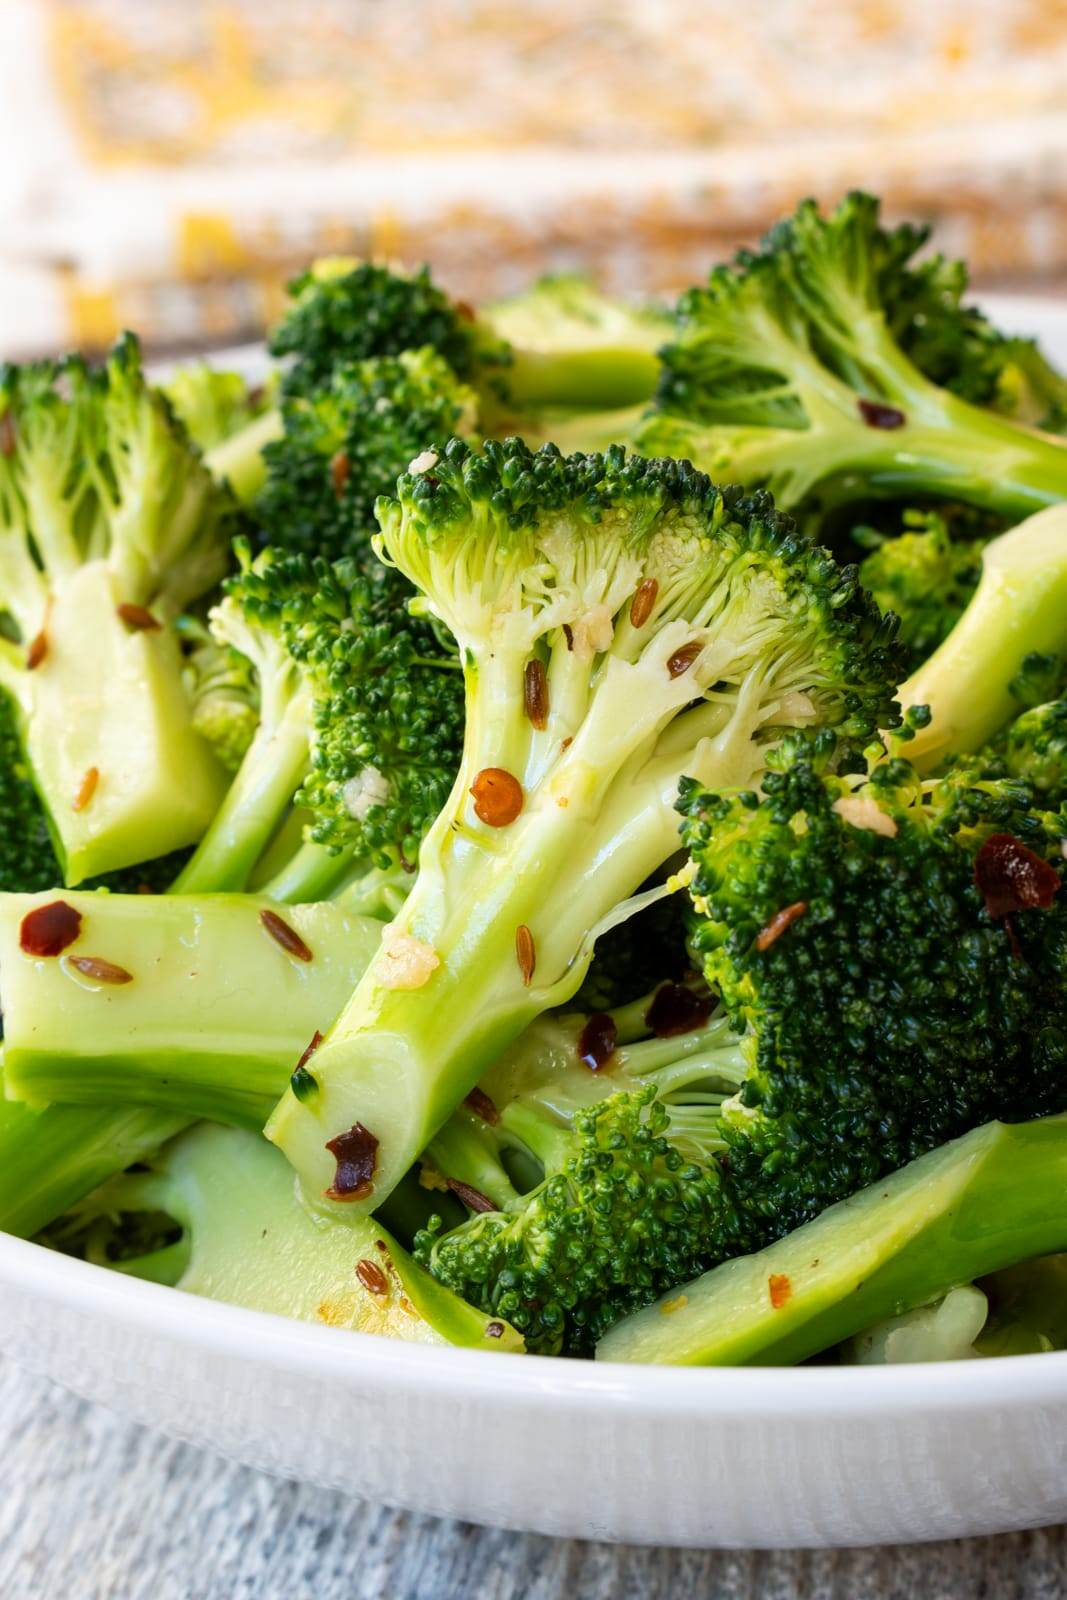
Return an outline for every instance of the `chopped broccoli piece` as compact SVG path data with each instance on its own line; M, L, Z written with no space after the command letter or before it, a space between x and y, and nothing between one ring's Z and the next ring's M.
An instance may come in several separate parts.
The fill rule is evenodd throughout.
M71 884L191 845L205 829L224 789L223 773L192 725L173 620L185 605L212 587L227 569L236 512L228 494L215 486L165 401L143 379L137 342L127 335L98 374L77 360L5 370L0 381L0 607L9 622L0 641L0 689L12 698L27 770L45 806L49 828L67 881Z
M478 1313L426 1274L376 1220L365 1218L354 1228L310 1216L295 1196L290 1170L282 1157L255 1133L203 1123L170 1142L140 1170L116 1178L83 1201L66 1221L46 1234L46 1242L128 1274L169 1282L186 1292L317 1323L425 1343L522 1351L522 1339L501 1321Z
M949 517L942 511L905 511L903 518L904 530L895 537L880 539L860 566L860 579L882 609L901 617L900 640L907 650L910 666L918 668L951 631L967 607L979 580L987 536L955 538Z
M1046 803L1060 804L1067 799L1067 700L1058 700L1025 711L1008 727L1003 743L1003 755L1008 772L1014 777L1028 782L1039 795L1047 797Z
M537 1014L574 996L586 973L597 936L639 906L630 899L677 851L677 825L670 806L683 773L712 782L758 782L771 748L791 728L825 725L844 750L863 743L875 725L893 717L894 624L883 620L855 579L776 514L766 497L719 490L687 464L608 454L565 458L549 446L534 455L518 440L472 448L456 439L425 469L401 477L396 498L379 503L382 551L418 589L423 603L456 637L468 697L463 752L455 789L421 844L418 877L373 966L317 1055L315 1095L281 1100L269 1132L297 1166L308 1193L348 1207L380 1203L494 1058ZM376 1139L373 1180L354 1197L338 1190L330 1143L358 1123Z
M214 368L203 361L180 365L162 387L175 413L198 448L207 452L227 441L265 413L272 401L273 382L251 385L241 373Z
M942 497L970 503L1015 518L1067 496L1067 451L1057 439L1029 430L972 402L991 398L1001 357L987 338L981 319L961 308L944 262L912 268L904 263L922 237L915 229L888 233L879 225L877 200L853 193L827 218L808 200L768 234L759 252L742 252L733 265L714 268L707 285L689 290L680 303L678 339L664 350L658 408L637 437L641 449L688 457L720 477L771 490L780 508L820 509L878 497Z

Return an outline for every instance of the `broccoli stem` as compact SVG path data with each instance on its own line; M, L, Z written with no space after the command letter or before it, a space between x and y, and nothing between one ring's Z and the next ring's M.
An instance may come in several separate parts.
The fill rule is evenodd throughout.
M1026 656L1032 652L1061 654L1067 651L1067 506L1056 506L1034 516L984 547L980 583L963 615L945 641L900 690L901 707L929 706L931 721L907 742L906 757L921 770L929 770L950 755L977 751L1020 710L1010 687Z
M311 841L305 841L279 871L267 879L258 889L266 898L291 904L304 903L333 898L349 879L357 874L361 863L353 859L350 852L343 851L333 852Z
M1067 1117L1057 1116L1023 1124L992 1122L920 1158L879 1183L830 1208L819 1217L756 1254L731 1260L692 1282L673 1289L658 1302L616 1324L596 1347L599 1360L702 1365L786 1365L805 1360L890 1317L932 1302L953 1286L1067 1247Z
M660 361L653 351L630 348L593 348L582 350L541 351L514 349L504 373L508 399L521 408L543 405L586 407L591 410L635 406L650 401L660 376Z
M266 464L262 452L265 446L282 437L283 429L281 411L271 410L258 417L239 432L206 453L204 462L217 480L228 482L238 500L246 505L255 500L266 480Z
M273 911L269 901L242 895L201 897L71 894L64 899L81 917L80 934L63 958L28 959L19 949L19 931L26 915L55 896L0 896L0 961L5 1007L5 1081L8 1096L36 1105L54 1102L98 1106L141 1105L260 1129L315 1031L325 1032L338 1015L378 945L381 923L351 915L332 903L289 907L284 924L299 936L313 959L297 960L268 935L260 914ZM130 981L111 985L80 973L69 960L85 955L103 958L130 975Z
M40 1111L3 1099L4 1080L0 1077L0 1230L21 1237L31 1237L121 1168L146 1159L186 1124L186 1116L148 1107L130 1106L117 1111L113 1106L50 1106Z

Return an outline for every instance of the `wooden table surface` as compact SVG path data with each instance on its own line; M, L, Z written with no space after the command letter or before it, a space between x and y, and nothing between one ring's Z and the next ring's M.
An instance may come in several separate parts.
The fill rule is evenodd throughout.
M981 1600L1059 1600L1067 1594L1067 1529L937 1545L835 1552L696 1552L585 1544L490 1530L387 1510L256 1473L140 1429L0 1361L0 1600L459 1600Z

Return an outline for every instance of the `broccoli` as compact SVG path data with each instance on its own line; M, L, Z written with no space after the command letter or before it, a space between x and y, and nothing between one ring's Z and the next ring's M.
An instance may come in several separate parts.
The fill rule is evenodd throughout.
M879 224L877 200L853 193L827 218L808 200L768 234L761 248L713 270L706 286L689 290L680 301L678 337L664 351L657 410L638 434L639 448L688 457L719 476L770 490L780 508L816 511L875 497L956 499L1017 518L1067 496L1067 452L1062 443L981 407L993 395L1003 356L990 346L981 320L960 306L941 262L913 268L906 260L922 236L913 228L888 234Z
M378 1223L368 1217L353 1228L313 1218L299 1205L285 1160L255 1133L201 1123L170 1142L138 1170L119 1176L83 1200L68 1218L44 1235L47 1243L127 1274L170 1283L187 1292L309 1321L419 1342L521 1352L522 1340L501 1319L482 1316L428 1276Z
M208 627L189 615L181 617L178 624L185 653L183 675L186 691L192 703L193 727L208 742L222 766L231 775L238 770L251 744L260 720L259 685L251 660L229 645L215 640Z
M955 754L976 752L996 737L1018 712L1021 704L1058 695L1063 654L1067 652L1067 507L1051 507L984 546L980 582L965 611L941 645L900 687L903 708L927 707L926 725L916 731L906 753L914 765L928 771Z
M260 721L223 804L175 887L181 893L244 889L259 859L295 801L310 808L310 848L295 861L282 889L273 881L265 891L291 901L327 893L359 867L413 859L422 833L443 805L457 765L463 713L461 677L453 655L441 649L428 625L396 605L390 594L361 575L351 562L330 563L302 555L281 556L269 548L253 558L247 546L238 544L239 571L227 581L225 599L210 613L213 638L241 653L253 666L258 687Z
M1008 772L1014 777L1028 782L1039 796L1047 797L1044 803L1060 805L1067 797L1067 700L1057 700L1025 711L1010 724L1003 738L1003 756Z
M894 623L882 618L855 579L776 514L767 497L719 489L687 464L608 453L565 458L551 446L532 454L518 439L476 449L456 440L399 480L396 499L380 501L381 547L457 640L466 686L466 723L460 768L451 796L422 842L415 885L386 935L381 953L321 1048L303 1098L287 1093L272 1117L268 1132L295 1164L310 1196L345 1206L379 1205L490 1063L535 1016L573 996L583 981L597 936L647 902L635 893L678 849L672 802L683 773L711 783L759 781L770 748L791 728L825 724L846 751L893 714ZM349 1188L350 1163L335 1157L351 1136L365 1144L367 1175Z
M216 487L163 398L145 384L136 340L126 335L100 372L92 372L78 359L5 370L0 378L0 610L8 620L0 635L0 691L12 699L28 772L41 797L64 876L70 884L177 850L201 837L224 791L224 775L191 723L173 620L185 605L210 589L227 569L236 513L228 493Z
M599 1360L689 1365L788 1365L814 1356L886 1318L923 1305L974 1276L992 1274L1009 1279L1006 1267L1067 1245L1067 1216L1063 1203L1067 1164L1067 1118L1059 1116L1013 1126L994 1121L973 1131L834 1206L800 1230L757 1253L722 1264L695 1281L676 1285L659 1301L617 1323L596 1347ZM1020 1308L1033 1327L1058 1322L1045 1306ZM1010 1305L1003 1332L1008 1350L1027 1330L1011 1322Z
M955 537L952 522L944 510L904 511L902 532L891 538L867 535L873 550L860 564L860 580L883 610L893 612L901 618L900 638L913 668L918 668L951 631L971 599L981 574L982 553L989 536ZM855 538L861 539L868 530L856 529Z
M811 745L781 748L759 796L749 789L712 795L687 779L679 802L695 871L690 890L699 916L689 946L741 1034L749 1076L721 1116L732 1195L751 1222L751 1248L797 1226L831 1203L989 1118L1021 1119L1067 1109L1064 1074L1067 1063L1067 901L1060 899L1062 819L1041 810L1034 790L1022 780L989 778L965 761L941 777L923 780L902 758L880 759L868 773L838 778L821 770L820 735Z
M196 445L206 453L223 444L264 414L272 402L273 381L251 386L241 373L214 368L202 361L179 366L161 386L175 413Z

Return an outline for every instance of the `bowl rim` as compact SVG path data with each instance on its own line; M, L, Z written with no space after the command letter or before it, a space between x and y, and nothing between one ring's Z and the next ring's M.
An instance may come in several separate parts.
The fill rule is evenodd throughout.
M306 1323L275 1314L229 1305L101 1269L34 1243L0 1233L0 1285L93 1318L104 1317L165 1342L345 1383L373 1383L375 1388L434 1397L477 1399L510 1406L530 1404L595 1412L609 1405L614 1413L716 1418L770 1416L779 1418L940 1411L1061 1401L1067 1389L1067 1351L950 1362L826 1368L764 1367L676 1367L602 1362L425 1345Z

